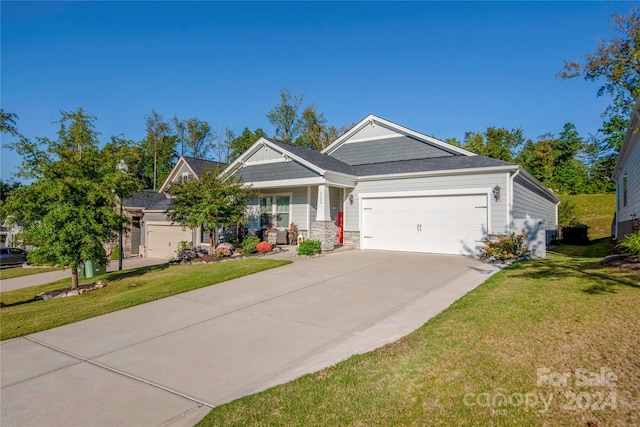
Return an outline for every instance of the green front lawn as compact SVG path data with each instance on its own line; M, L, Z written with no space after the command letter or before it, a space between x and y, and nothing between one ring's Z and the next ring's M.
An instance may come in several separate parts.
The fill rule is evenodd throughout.
M422 426L586 426L591 420L601 426L640 425L640 273L600 266L597 259L553 254L548 259L518 263L497 274L410 335L393 344L364 355L355 356L337 365L258 394L242 398L214 409L199 425L204 426L224 425L333 426L411 425ZM581 378L604 379L605 385L581 385ZM566 377L566 383L553 382Z
M39 293L64 288L70 286L70 279L65 279L49 284L0 293L0 314L2 321L0 325L0 339L4 340L25 335L59 326L181 293L287 264L292 261L263 259L263 258L228 262L193 265L172 265L164 264L111 273L88 280L83 280L82 283L103 279L107 281L107 287L75 297L40 301L32 300Z

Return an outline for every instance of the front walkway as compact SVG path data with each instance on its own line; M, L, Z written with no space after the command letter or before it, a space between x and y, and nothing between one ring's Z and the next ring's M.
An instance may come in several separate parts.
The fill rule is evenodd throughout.
M213 407L293 379L395 340L414 330L498 270L465 257L351 250L316 258L299 258L292 264L46 331L0 343L2 400L0 424L4 427L34 425L141 425L192 426Z

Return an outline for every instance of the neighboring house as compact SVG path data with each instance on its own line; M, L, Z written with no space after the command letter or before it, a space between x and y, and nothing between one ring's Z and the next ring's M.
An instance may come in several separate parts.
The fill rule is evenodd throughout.
M7 221L0 217L0 247L20 246L20 242L15 237L21 232L22 226L18 224L14 224L13 226L9 226Z
M165 192L173 182L196 179L207 169L221 168L227 165L212 161L183 156L179 160L168 177L158 191L154 190L144 190L124 199L124 208L132 223L131 229L126 233L123 245L125 249L124 257L139 256L153 258L168 258L175 257L179 242L187 241L196 246L208 245L209 239L208 233L203 233L201 229L186 229L176 223L172 223L168 217L168 211L170 207L170 200Z
M640 97L636 101L636 105L619 154L614 171L613 178L616 183L616 211L613 234L613 238L619 241L624 240L625 236L638 230L640 226L640 146L639 142L640 134Z
M222 174L242 181L263 194L249 208L250 214L249 229L259 230L274 226L283 230L294 222L302 236L322 241L323 250L333 250L336 244L354 245L362 249L478 255L484 238L491 233L519 232L525 222L529 233L537 236L536 245L544 251L544 241L556 233L558 197L518 165L475 154L370 114L320 153L269 138L261 138L227 168Z

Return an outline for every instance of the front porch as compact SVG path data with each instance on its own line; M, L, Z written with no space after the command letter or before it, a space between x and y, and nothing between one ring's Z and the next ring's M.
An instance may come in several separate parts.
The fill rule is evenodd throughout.
M263 237L266 230L274 228L282 232L289 232L292 224L296 226L298 236L303 240L319 240L323 251L332 251L338 245L348 244L352 245L359 240L359 232L357 238L353 238L353 232L345 232L345 226L346 214L345 205L349 203L349 198L352 188L342 187L321 184L304 186L260 189L261 195L249 208L249 221L246 227L248 235L256 235Z

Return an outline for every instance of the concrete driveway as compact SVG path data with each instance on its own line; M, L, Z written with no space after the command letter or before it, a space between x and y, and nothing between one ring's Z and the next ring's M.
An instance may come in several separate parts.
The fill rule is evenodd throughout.
M287 381L396 340L417 328L495 272L496 268L465 257L351 250L314 259L299 259L293 264L69 325L0 343L1 371L1 426L74 426L78 425L191 426L207 414L210 408Z

